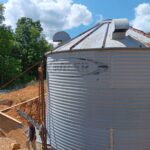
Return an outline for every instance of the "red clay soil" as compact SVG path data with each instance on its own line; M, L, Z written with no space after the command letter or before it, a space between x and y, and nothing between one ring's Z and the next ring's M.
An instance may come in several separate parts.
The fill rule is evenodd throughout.
M12 139L8 138L4 138L0 137L0 150L12 150L11 146L12 148L11 144L13 143L16 143L16 141Z
M28 123L27 122L24 118L19 115L18 114L16 111L16 109L22 110L21 111L26 113L27 114L33 119L37 121L38 119L38 113L39 115L37 108L37 100L34 100L25 104L23 104L17 107L18 108L11 109L5 112L6 114L18 120L19 121L20 121L24 124Z
M9 133L4 136L0 136L0 150L4 150L8 149L9 150L13 150L10 148L11 144L12 143L18 143L20 146L20 148L26 148L26 144L27 138L25 134L23 129L19 128L20 129L13 130L9 132Z
M36 84L28 86L24 88L14 91L3 94L0 94L0 99L5 100L9 100L13 101L13 104L16 104L32 98L38 96L38 85L36 82Z
M8 137L14 140L21 145L21 148L26 148L26 144L27 138L24 132L24 129L15 129L17 130L13 130L8 133L7 136Z
M38 91L39 91L38 87L38 83L35 83L35 84L27 86L27 87L14 91L3 94L0 94L0 100L9 100L13 102L12 105L17 104L22 102L33 98L39 95ZM34 119L36 120L38 119L37 116L37 102L36 100L34 101L27 103L15 108L9 110L5 112L6 114L11 116L12 117L13 117L18 120L24 123L26 123L26 120L21 117L17 114L16 109L18 108L22 111L25 112ZM0 105L0 110L4 110L3 109L8 107L9 106ZM45 92L46 90L46 84L45 86Z
M8 106L6 105L0 105L0 110L2 110L8 108Z
M21 149L22 148L26 148L26 142L27 138L25 134L24 133L24 129L22 125L21 124L11 120L11 119L7 117L1 113L0 118L0 124L1 132L0 136L1 134L0 143L1 143L0 146L0 150L5 150L7 149L12 150L11 148L9 149L8 145L11 146L11 143L16 143L20 144ZM7 140L11 142L10 143L6 143L6 139L9 139Z
M38 83L35 84L31 85L30 85L24 88L14 91L3 94L0 94L0 100L8 100L13 101L12 106L19 103L33 98L37 96L38 96ZM9 139L14 140L18 143L21 144L21 148L25 148L26 146L26 137L24 133L24 129L22 128L18 128L20 129L14 129L8 132L7 133L7 138L11 138ZM16 107L20 109L20 110L26 113L35 120L38 120L37 101L38 100L33 100L33 101L23 104L19 106ZM18 115L17 111L16 113L16 108L13 108L5 112L8 115L19 121L21 121L25 126L27 122L25 119ZM0 106L0 110L6 108L11 106L1 105ZM9 127L8 123L7 125L6 123L6 128ZM5 144L5 140L3 139L2 140ZM7 143L6 141L6 145L7 147ZM1 140L0 142L1 144ZM1 150L1 146L0 149Z

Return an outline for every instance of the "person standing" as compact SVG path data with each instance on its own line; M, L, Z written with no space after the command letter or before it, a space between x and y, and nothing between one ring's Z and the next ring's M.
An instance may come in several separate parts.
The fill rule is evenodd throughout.
M27 142L27 148L30 150L37 150L36 145L36 131L34 126L29 122L28 123L28 130L27 137L28 135L27 139L28 137Z

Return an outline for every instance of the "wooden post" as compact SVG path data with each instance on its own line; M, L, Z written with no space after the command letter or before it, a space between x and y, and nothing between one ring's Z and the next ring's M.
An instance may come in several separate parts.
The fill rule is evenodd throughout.
M45 104L46 106L45 101L44 87L44 83L43 68L43 61L42 61L39 68L38 67L39 77L39 105L40 103L39 109L40 109L39 111L40 115L39 119L40 119L39 121L42 125L42 150L46 150L47 148L47 142L46 127L46 108Z
M38 86L39 90L38 88L39 92L38 90L39 93L38 104L37 108L38 106L37 110L38 116L38 123L41 124L42 123L41 118L42 113L41 112L41 103L42 105L41 100L41 80L42 68L40 63L40 66L38 68L38 78L39 82L38 80L39 84Z
M114 150L114 129L112 128L111 127L109 131L110 141L110 150Z

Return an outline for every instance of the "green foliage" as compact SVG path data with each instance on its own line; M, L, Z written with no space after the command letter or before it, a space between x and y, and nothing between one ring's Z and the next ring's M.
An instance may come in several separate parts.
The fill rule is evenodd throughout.
M17 26L15 34L16 40L18 43L18 49L16 57L20 59L21 59L23 70L27 69L29 66L35 63L43 58L45 52L49 50L50 50L50 46L48 43L41 35L42 30L43 30L39 21L34 21L30 18L23 17L17 21Z
M0 6L0 24L2 24L2 23L5 19L3 14L4 12L4 7L1 3Z
M5 19L3 15L4 11L4 8L2 4L0 4L0 84L1 84L9 80L21 71L21 69L20 60L18 60L12 56L12 49L15 43L14 42L14 35L10 27L8 27L2 24L2 23L4 20Z
M21 69L20 60L18 60L10 56L1 56L0 54L0 74L1 74L0 78L0 82L1 84L5 82L10 80L19 73L21 72Z
M0 85L10 80L23 71L25 71L27 68L41 60L43 57L45 52L50 50L52 47L45 39L45 38L41 36L41 34L43 30L41 26L40 21L33 21L32 19L24 17L20 18L17 23L17 27L15 33L11 30L11 27L9 27L1 23L5 20L4 15L3 17L4 8L2 4L0 4ZM19 78L16 83L19 85L24 84L32 80L36 80L34 79L37 78L37 67L31 71L25 74Z
M5 25L1 25L0 28L0 55L4 56L7 55L11 55L12 53L12 48L14 45L14 36L12 31L10 27L6 27Z
M13 58L13 47L15 44L14 39L14 35L10 27L6 27L5 25L1 25L0 28L0 84L4 83L8 81L18 74L19 73L21 72L21 62L20 60L15 58L14 56Z

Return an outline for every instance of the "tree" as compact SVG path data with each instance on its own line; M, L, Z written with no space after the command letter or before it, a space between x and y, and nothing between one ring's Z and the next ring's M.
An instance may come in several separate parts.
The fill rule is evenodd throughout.
M41 34L43 30L41 26L40 21L34 21L30 18L23 17L17 21L17 27L15 33L16 40L18 43L18 48L16 53L14 53L18 55L14 56L20 59L22 64L23 70L27 69L28 67L40 60L41 60L44 55L45 52L49 50L52 46L48 44L48 43L41 35Z
M15 77L17 74L21 72L21 69L20 60L18 60L13 57L5 55L5 56L0 55L0 75L1 73L0 78L0 85L3 84L8 81Z
M10 80L19 73L21 72L21 65L20 60L19 60L14 57L13 56L13 48L15 44L15 41L14 34L10 27L5 26L7 25L2 24L2 22L4 19L3 13L4 9L4 8L0 3L0 20L1 24L0 25L0 85Z
M41 26L40 21L33 21L32 19L24 17L20 18L17 23L17 27L15 33L12 31L11 27L9 27L3 24L4 19L4 8L2 4L0 4L0 85L10 80L15 76L25 70L30 66L41 60L45 52L51 49L52 47L45 39L45 38L41 36L42 30L43 30ZM37 78L36 70L38 69L33 69L35 70L27 74L20 79L21 83L23 83L27 82L32 79L33 75L35 79L36 76Z
M9 55L9 57L12 53L12 48L14 44L14 35L10 27L8 27L4 25L0 25L0 55L5 56L5 55Z
M0 24L2 24L2 23L5 19L3 14L4 12L4 8L2 4L0 4Z

